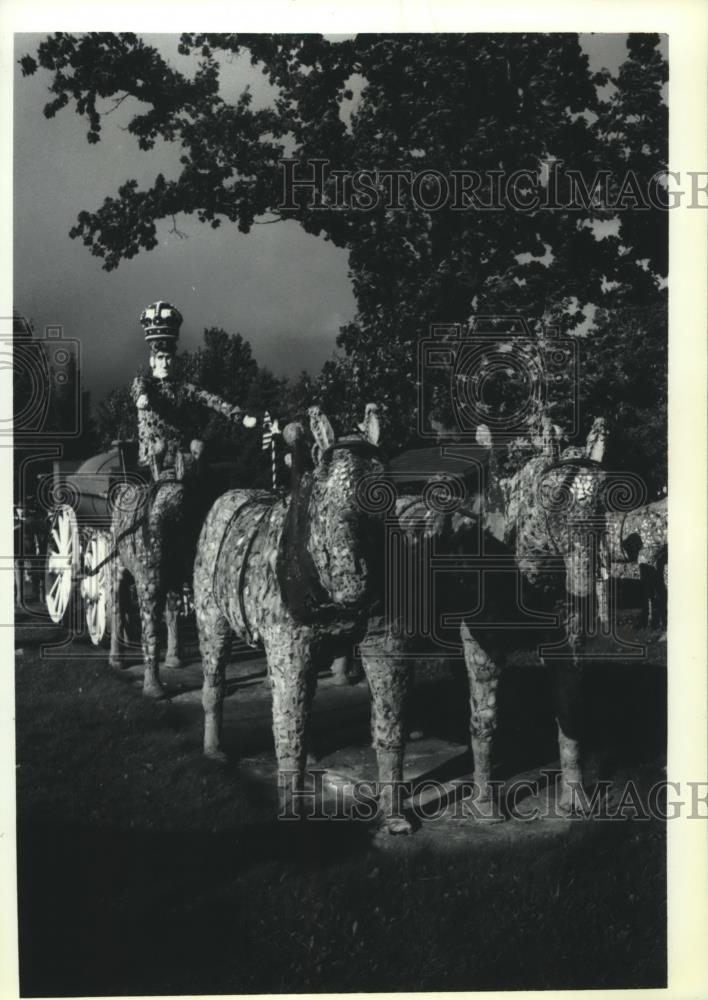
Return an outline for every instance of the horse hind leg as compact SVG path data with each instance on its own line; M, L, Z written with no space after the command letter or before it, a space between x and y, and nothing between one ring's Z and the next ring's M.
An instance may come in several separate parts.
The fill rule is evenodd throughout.
M180 626L178 610L179 604L179 595L174 591L169 591L166 598L165 619L167 630L167 649L165 659L165 666L169 668L178 669L182 667Z
M657 562L651 564L641 563L639 568L640 572L642 608L642 624L655 630L660 630L666 627L667 593L663 577L663 566Z
M121 659L121 645L125 639L120 603L123 579L126 571L124 566L116 561L110 572L111 602L111 627L109 661L109 665L114 668L120 668L122 664Z

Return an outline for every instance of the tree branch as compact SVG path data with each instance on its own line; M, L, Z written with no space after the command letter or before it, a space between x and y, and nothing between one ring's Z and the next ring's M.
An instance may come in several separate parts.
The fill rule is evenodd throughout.
M184 239L189 238L188 234L181 231L177 228L176 219L175 215L173 214L171 215L173 224L169 232L176 234L180 239Z
M114 112L130 95L127 92L120 97L116 98L113 102L113 106L108 110L102 113L105 115L108 115Z

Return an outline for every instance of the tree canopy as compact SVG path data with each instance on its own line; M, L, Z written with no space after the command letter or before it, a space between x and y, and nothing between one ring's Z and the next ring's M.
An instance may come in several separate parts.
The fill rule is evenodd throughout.
M669 75L657 35L628 35L627 56L616 74L593 73L576 34L421 34L365 35L334 41L315 35L183 34L178 52L196 57L191 78L171 67L165 57L134 34L54 34L20 61L26 75L41 67L53 73L48 118L69 105L88 121L87 141L100 142L104 115L128 97L139 102L127 128L143 150L163 139L180 147L180 173L174 180L159 174L147 190L129 178L97 208L82 210L72 231L109 270L141 251L156 248L158 221L184 212L215 228L228 220L245 234L257 223L294 219L306 230L347 249L358 314L338 336L345 356L326 364L318 389L349 421L362 402L374 398L388 407L395 444L409 443L416 419L417 344L434 323L465 323L471 314L519 314L571 334L594 308L605 318L621 307L631 330L642 308L647 319L662 302L661 283L667 273L667 214L645 198L653 177L667 167L667 111L662 89ZM335 172L405 170L422 179L416 192L405 185L394 207L381 196L367 211L349 202L338 206ZM255 108L248 88L232 103L219 92L220 61L242 52L267 77L275 96L269 108ZM436 184L457 172L479 174L484 191L515 176L502 210L435 201ZM576 202L565 207L519 209L535 177L547 195L553 172L572 171ZM301 190L287 210L283 208L283 159L295 160L299 177L312 175L312 160L327 161L315 193ZM624 326L602 317L600 329L622 343ZM389 190L380 174L368 180L376 191ZM606 347L605 333L592 342Z

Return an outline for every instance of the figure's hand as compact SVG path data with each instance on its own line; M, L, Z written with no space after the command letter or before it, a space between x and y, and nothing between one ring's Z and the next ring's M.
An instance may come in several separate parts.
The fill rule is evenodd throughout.
M230 407L228 417L235 422L241 422L244 427L251 428L255 426L257 422L255 417L245 415L243 409L235 405Z
M139 410L143 410L147 408L148 404L148 396L143 393L138 397L136 406Z

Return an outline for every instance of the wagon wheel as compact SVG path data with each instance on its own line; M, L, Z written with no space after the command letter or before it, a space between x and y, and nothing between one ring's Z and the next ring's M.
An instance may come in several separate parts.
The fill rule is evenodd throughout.
M79 532L75 513L72 507L65 505L58 507L52 517L48 535L45 577L45 597L48 614L53 623L59 625L67 621L71 608L75 582L79 566Z
M104 532L94 530L89 534L83 558L83 568L84 574L81 585L85 620L90 640L94 646L106 646L110 635L111 609L111 562L108 558L110 551L110 540Z

